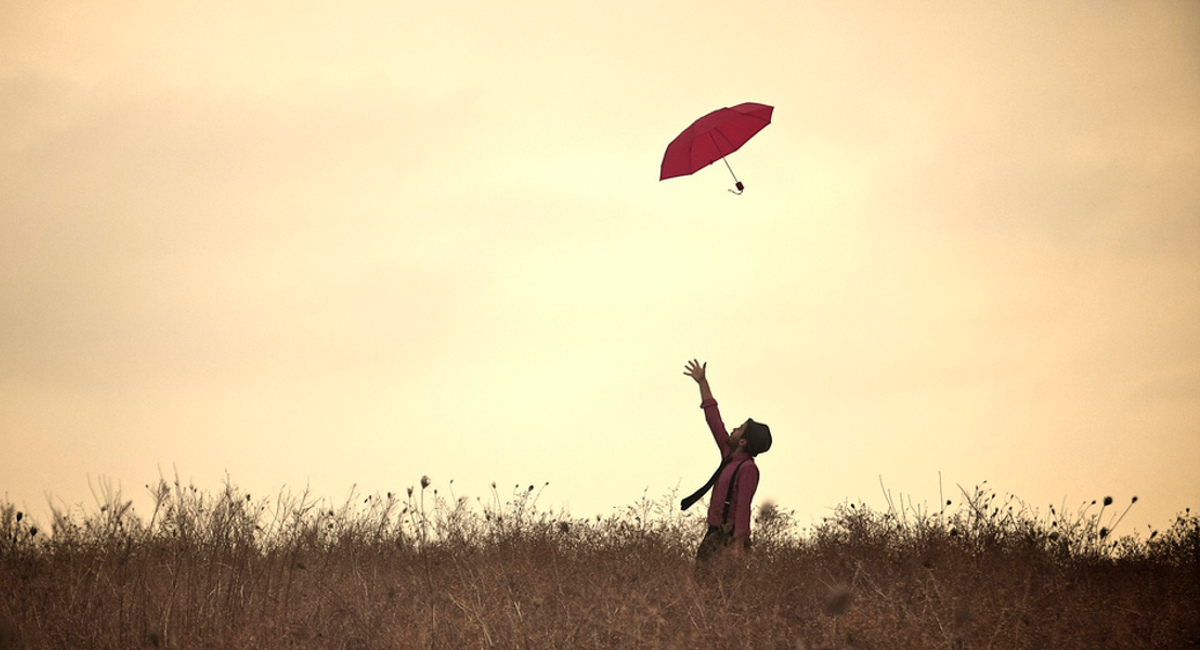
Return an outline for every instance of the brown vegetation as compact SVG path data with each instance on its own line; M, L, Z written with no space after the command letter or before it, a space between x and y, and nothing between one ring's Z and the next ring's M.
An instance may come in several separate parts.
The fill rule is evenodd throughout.
M217 495L166 480L149 487L156 507L147 521L138 516L116 490L106 489L95 513L57 511L48 534L8 504L0 504L0 648L515 648L728 648L1190 648L1200 633L1200 519L1188 512L1159 536L1113 539L1114 518L1102 526L1103 506L1041 516L1010 496L998 506L994 491L965 492L954 510L902 507L879 513L859 504L843 503L823 522L801 531L788 512L769 504L759 509L753 552L739 565L720 566L705 579L696 579L691 558L703 525L698 515L677 513L672 495L658 502L645 499L613 517L583 520L536 508L536 488L520 485L505 499L494 490L488 502L438 494L426 480L408 493L352 497L337 508L303 494L255 500L229 484Z

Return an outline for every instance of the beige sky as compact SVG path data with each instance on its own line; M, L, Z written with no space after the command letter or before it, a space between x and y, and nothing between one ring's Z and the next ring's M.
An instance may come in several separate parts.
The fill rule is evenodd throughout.
M728 423L752 416L773 426L777 444L762 459L761 498L772 498L809 522L847 498L882 506L879 483L935 504L939 471L948 497L983 480L1038 507L1105 497L1140 500L1119 532L1165 524L1200 498L1200 42L1200 6L1193 2L830 3L568 2L209 2L48 2L0 4L0 495L35 510L49 492L70 503L89 501L88 476L108 475L136 494L164 468L214 488L226 474L257 493L308 483L323 496L402 489L426 474L462 494L485 496L490 483L551 483L541 502L585 517L704 482L716 461L683 361L705 358ZM659 184L658 165L668 140L706 111L748 100L776 105L775 122L730 159L748 191L736 198L723 165Z

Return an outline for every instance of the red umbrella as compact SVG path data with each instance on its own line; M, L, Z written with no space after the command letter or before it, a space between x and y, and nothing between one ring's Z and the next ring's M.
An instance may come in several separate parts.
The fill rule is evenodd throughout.
M668 145L661 165L660 180L691 174L721 159L734 177L737 189L736 194L740 194L745 186L738 181L725 157L737 150L752 137L771 122L773 107L762 104L747 102L736 106L718 109L698 119L682 132Z

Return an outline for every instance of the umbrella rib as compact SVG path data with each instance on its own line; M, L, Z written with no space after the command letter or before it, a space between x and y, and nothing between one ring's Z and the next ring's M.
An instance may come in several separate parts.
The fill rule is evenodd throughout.
M722 153L719 145L716 140L712 129L708 133L718 153L721 154L721 159L724 163L735 181L735 183L739 182L727 160L725 154ZM729 141L722 133L723 138L729 145Z
M715 148L722 159L723 159L725 155L722 151L713 134L715 129L707 132L710 138L713 143ZM729 139L725 138L727 142L727 144Z

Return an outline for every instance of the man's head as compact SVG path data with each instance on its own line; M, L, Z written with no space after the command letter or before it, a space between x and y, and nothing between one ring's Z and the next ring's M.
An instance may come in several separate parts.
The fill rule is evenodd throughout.
M729 443L734 450L742 449L754 457L770 449L772 441L770 429L766 424L757 422L749 418L746 422L734 429L730 436Z

